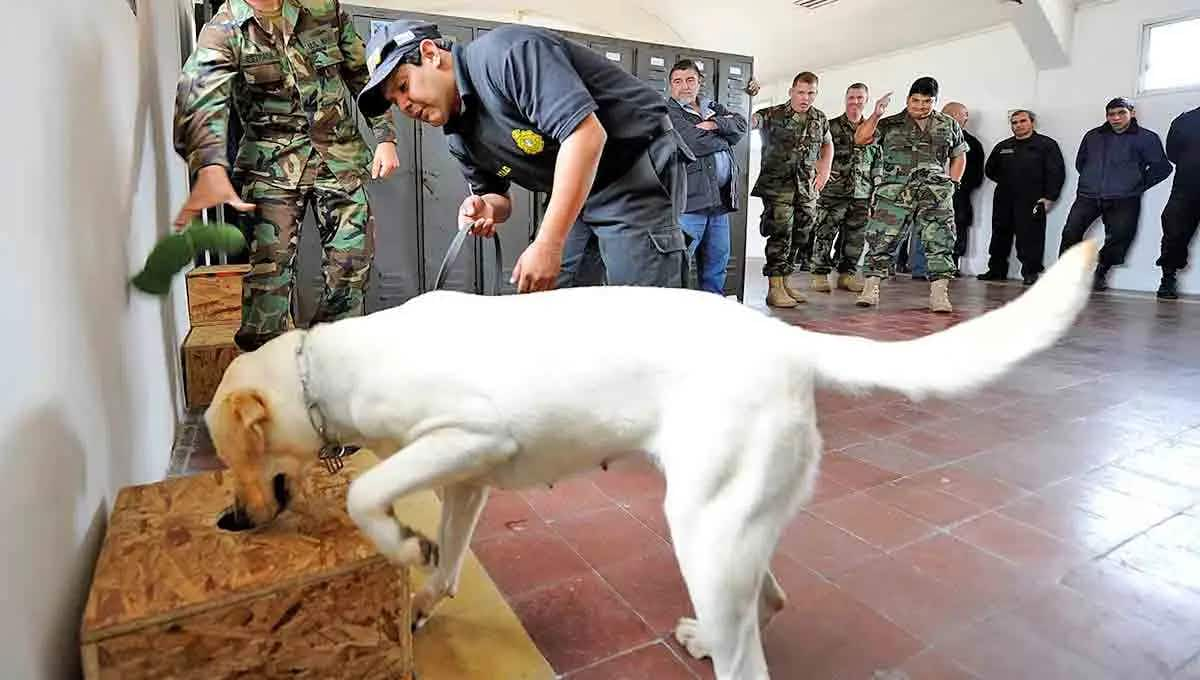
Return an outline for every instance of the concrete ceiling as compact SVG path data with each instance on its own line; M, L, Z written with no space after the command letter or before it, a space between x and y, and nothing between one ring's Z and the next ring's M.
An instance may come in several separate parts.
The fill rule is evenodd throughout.
M589 2L550 0L429 0L343 0L352 3L510 22L529 23L576 31L750 55L756 58L756 73L762 83L790 77L800 70L815 70L951 38L1012 21L1017 5L1001 0L838 0L814 11L794 6L791 0L753 0L740 4L710 0L594 0Z

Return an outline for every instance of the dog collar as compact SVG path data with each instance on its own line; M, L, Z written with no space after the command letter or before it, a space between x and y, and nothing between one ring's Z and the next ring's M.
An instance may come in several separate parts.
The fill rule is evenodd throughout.
M357 451L360 447L340 444L335 437L331 435L327 420L311 388L309 358L306 350L310 331L304 331L296 350L297 366L305 407L310 423L321 439L323 444L317 456L331 475L339 471L345 466L343 459Z

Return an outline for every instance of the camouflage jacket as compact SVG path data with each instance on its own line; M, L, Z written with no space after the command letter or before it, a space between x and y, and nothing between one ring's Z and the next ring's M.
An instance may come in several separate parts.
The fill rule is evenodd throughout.
M178 83L174 124L175 149L187 162L191 173L212 164L230 167L226 147L230 102L236 107L244 131L234 164L236 173L292 189L297 186L313 148L344 187L352 192L368 177L371 154L358 129L355 114L347 102L368 83L364 44L337 0L283 0L284 44L274 40L265 19L262 23L246 0L228 0L202 29L195 49L184 65ZM378 142L394 141L396 134L389 112L369 120Z
M788 101L780 105L765 108L755 112L762 141L762 150L760 172L751 195L774 200L792 200L798 192L801 197L816 198L812 183L816 175L815 169L822 145L830 132L829 122L825 114L815 107L810 108L806 115L795 112Z
M857 126L849 121L846 115L842 115L830 121L830 130L833 141L834 153L830 178L820 194L824 197L870 199L873 185L872 167L879 150L877 145L862 146L854 144L854 136Z
M927 128L923 129L903 111L880 120L872 143L878 145L880 157L874 171L876 187L902 185L906 184L912 179L935 178L949 183L947 164L950 159L966 152L968 148L961 126L952 118L937 111L931 112Z

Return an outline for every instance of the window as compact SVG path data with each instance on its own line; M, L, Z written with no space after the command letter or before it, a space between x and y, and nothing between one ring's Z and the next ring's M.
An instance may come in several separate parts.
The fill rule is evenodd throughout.
M1143 30L1139 93L1195 88L1200 88L1200 15L1145 25Z

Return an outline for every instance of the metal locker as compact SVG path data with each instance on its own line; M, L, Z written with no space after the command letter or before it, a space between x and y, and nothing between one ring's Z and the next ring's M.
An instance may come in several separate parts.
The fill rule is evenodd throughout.
M420 271L421 267L420 242L413 237L417 231L417 144L416 122L406 117L393 107L390 112L397 132L396 145L400 166L389 178L367 182L367 187L375 228L375 259L368 290L367 313L398 305L421 292ZM358 113L352 100L350 109L357 118L362 136L374 151L375 139L366 119ZM355 19L355 27L365 42L384 22Z
M634 48L630 45L618 43L614 41L594 40L587 43L589 47L626 71L632 73L634 69Z
M420 175L418 179L420 216L420 238L423 263L423 290L430 290L434 287L439 266L457 231L459 207L469 191L458 162L449 154L442 130L420 123L417 127L418 147L420 158ZM477 239L468 239L450 272L444 285L444 289L473 292L477 290L476 251ZM443 37L454 44L466 44L473 39L474 28L470 25L441 21L437 24Z
M687 59L692 61L696 64L701 76L701 88L700 93L702 97L715 98L717 90L716 83L717 62L712 58L700 56L685 52L681 52L676 57L675 61Z
M749 185L750 139L749 121L751 112L751 97L743 90L753 75L753 64L748 60L722 58L720 62L720 76L719 101L730 110L747 117L747 133L734 148L734 155L738 159L739 175L734 182L741 192L741 208L730 216L731 228L731 255L726 278L725 291L727 295L737 295L740 300L744 293L744 267L746 251L748 213L747 206L749 201L748 190Z
M650 84L665 97L669 95L669 83L668 78L670 69L673 64L673 52L665 48L646 46L639 46L637 50L637 65L636 76Z

